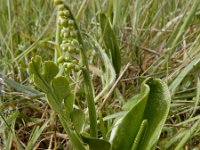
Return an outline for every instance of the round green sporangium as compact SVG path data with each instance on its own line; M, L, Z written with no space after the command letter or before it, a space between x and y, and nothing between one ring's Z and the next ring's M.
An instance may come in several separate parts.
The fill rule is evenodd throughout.
M68 20L68 25L70 26L74 26L74 21L71 19Z
M76 40L78 32L74 27L75 23L71 16L70 17L70 13L66 6L60 2L56 2L59 3L58 10L58 23L60 27L60 36L62 40L60 46L61 49L65 57L68 57L64 59L62 58L64 57L59 57L57 61L59 63L63 63L64 67L66 68L68 72L73 69L76 72L80 70L80 68L77 60L74 59L73 55L78 55L80 52L80 45L77 39Z
M58 9L59 11L66 10L66 8L64 4L60 4L58 7Z
M59 24L60 26L64 26L64 27L68 25L68 22L66 18L59 18Z
M64 0L54 0L54 4L57 5L63 4Z

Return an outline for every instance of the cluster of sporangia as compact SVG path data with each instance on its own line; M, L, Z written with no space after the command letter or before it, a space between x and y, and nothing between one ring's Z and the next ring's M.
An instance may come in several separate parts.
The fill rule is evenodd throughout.
M74 20L73 20L69 11L65 6L63 2L63 0L54 0L54 2L58 7L58 23L61 29L60 35L62 39L62 44L61 42L60 46L63 51L65 56L60 56L57 61L59 63L64 63L65 70L68 72L72 70L73 70L76 72L80 70L80 67L78 63L78 60L73 57L74 56L80 53L80 45L77 39L77 31L75 28Z

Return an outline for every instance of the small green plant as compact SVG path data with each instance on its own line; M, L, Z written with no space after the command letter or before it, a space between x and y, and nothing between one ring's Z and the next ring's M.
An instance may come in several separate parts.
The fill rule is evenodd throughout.
M142 82L140 94L134 97L124 105L125 115L116 122L113 126L113 128L109 139L103 139L99 138L97 126L94 92L89 73L88 64L86 57L84 44L78 27L70 9L62 0L56 0L54 4L58 5L58 20L55 56L55 61L47 61L43 62L40 56L33 57L29 65L30 75L32 73L35 85L45 93L49 106L55 111L59 118L61 123L65 130L74 148L78 150L90 149L91 150L118 150L122 149L126 150L149 149L154 149L160 134L168 113L170 104L170 95L167 87L165 83L159 79L148 78ZM70 76L75 75L82 72L83 76L85 93L89 112L90 132L89 134L82 130L84 124L86 120L85 114L82 110L74 108L75 97L70 86ZM120 63L115 65L115 71L119 74ZM106 18L102 13L101 18L103 21L102 26L105 26ZM73 55L80 55L80 60L75 59ZM107 32L112 30L110 24ZM112 51L111 53L114 53L114 47L111 47ZM109 42L105 44L109 47ZM118 52L113 55L119 55ZM112 63L116 63L114 59ZM115 42L115 47L118 47Z
M162 81L158 79L148 78L143 82L141 86L141 90L140 94L134 97L124 105L124 109L126 112L126 114L116 122L112 131L110 139L110 144L108 141L100 139L79 132L84 122L84 114L81 110L77 110L73 108L73 104L74 100L71 90L69 87L69 82L67 78L63 76L56 76L59 70L55 63L48 61L41 63L41 57L36 56L29 65L30 73L34 75L34 81L37 87L43 90L47 97L49 104L53 110L57 113L64 128L69 136L69 138L73 144L76 149L85 149L83 142L89 144L90 149L94 149L101 144L100 149L104 148L110 149L110 146L112 150L123 149L127 150L132 149L154 149L160 134L168 113L170 104L170 95L167 86Z
M168 111L165 107L166 101L157 96L149 96L153 93L161 93L154 89L160 85L165 85L164 80L168 85L172 100L171 101L170 110L155 149L167 150L172 149L178 150L183 149L198 149L200 134L200 80L199 76L200 62L200 6L200 0L194 0L169 1L147 0L56 0L54 5L53 0L28 0L24 1L14 0L0 0L0 105L0 149L17 149L21 150L44 149L148 149L155 146L157 137L162 128L165 117L159 117L159 113L165 116ZM156 110L161 106L154 102L161 102L163 112ZM37 88L33 88L33 79ZM155 119L158 124L150 121ZM150 129L158 128L156 132ZM152 112L157 112L153 116ZM159 123L161 127L157 127ZM28 70L29 61L30 65Z
M69 86L69 82L67 78L63 76L56 77L56 74L57 76L59 70L57 66L51 61L46 61L42 67L41 57L38 56L33 59L29 66L30 73L33 74L34 81L37 87L43 90L43 91L46 95L47 96L48 102L51 107L58 115L63 126L65 130L68 134L69 138L73 144L76 149L84 149L83 143L82 142L78 135L76 134L76 130L81 127L75 127L74 124L76 124L76 122L75 121L73 125L72 123L72 117L76 112L77 111L73 109L73 103L74 99ZM85 115L80 114L80 118L81 117Z

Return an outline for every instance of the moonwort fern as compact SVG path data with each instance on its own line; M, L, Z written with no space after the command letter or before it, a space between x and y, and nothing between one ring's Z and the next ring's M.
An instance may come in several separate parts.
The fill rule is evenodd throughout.
M142 84L140 93L125 104L123 108L125 109L126 113L123 117L118 120L114 126L110 136L110 140L102 139L97 137L97 126L96 113L94 101L94 93L89 73L87 59L84 50L84 44L79 30L75 20L68 6L61 0L55 2L58 4L58 28L60 31L58 35L55 57L55 61L47 61L43 62L40 56L33 57L29 66L31 76L32 74L35 85L45 93L49 105L57 114L74 148L78 150L90 149L91 150L101 149L110 150L118 150L122 149L127 150L149 150L154 149L160 134L168 113L170 104L170 94L167 86L161 79L147 78ZM69 77L71 72L81 72L84 79L84 87L89 111L90 129L90 134L86 133L82 133L82 128L85 121L85 115L82 110L76 110L73 106L75 98L69 85L70 85ZM81 60L75 60L73 54L80 55ZM120 64L118 67L118 74L119 72L119 68Z

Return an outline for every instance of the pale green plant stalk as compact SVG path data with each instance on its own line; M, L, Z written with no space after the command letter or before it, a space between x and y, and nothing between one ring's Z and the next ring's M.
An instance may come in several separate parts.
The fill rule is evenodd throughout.
M84 80L84 87L88 106L89 114L90 124L90 128L91 136L96 137L97 137L97 125L96 112L94 100L94 91L90 77L88 70L89 70L87 59L85 52L86 48L85 49L84 43L82 39L80 31L75 19L69 7L66 3L61 2L60 5L61 6L66 7L66 10L69 11L69 15L73 21L74 23L74 27L77 33L78 42L79 42L81 46L79 47L81 59L80 69L82 69L83 76ZM59 38L58 36L57 39ZM57 44L59 44L58 42Z
M67 120L65 118L61 112L59 115L59 117L61 122L65 130L70 138L71 141L74 147L78 150L86 150L86 149L82 141L78 135L77 135L76 131L72 131L69 127Z
M83 65L83 68L82 68L84 80L85 86L85 90L87 101L89 113L91 136L96 137L97 137L97 121L95 105L94 100L94 91L90 77L89 72L89 70L87 58L85 53L86 47L85 49L84 43L82 39L80 31L75 19L69 7L66 5L68 8L73 19L75 23L75 28L77 29L78 33L78 39L80 43L83 46L80 48L81 52L81 61Z
M54 61L56 63L58 58L62 55L60 48L60 39L61 41L60 36L60 30L61 30L59 25L58 22L57 20L56 27L56 31L55 46L54 58L55 56Z

